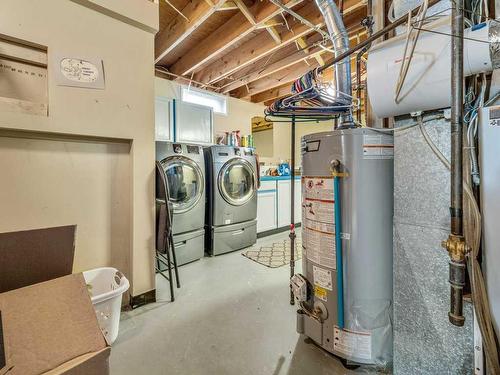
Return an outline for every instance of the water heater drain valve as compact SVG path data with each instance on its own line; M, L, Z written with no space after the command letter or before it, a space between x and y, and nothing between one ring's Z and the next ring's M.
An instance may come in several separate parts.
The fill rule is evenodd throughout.
M290 285L294 296L296 301L300 303L300 302L304 302L307 301L307 281L303 276L299 274L295 274L290 280Z

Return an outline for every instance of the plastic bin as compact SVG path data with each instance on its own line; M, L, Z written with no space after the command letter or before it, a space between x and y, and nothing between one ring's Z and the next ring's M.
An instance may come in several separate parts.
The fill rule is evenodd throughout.
M108 267L104 267L82 272L86 282L101 330L108 344L111 345L116 339L118 335L122 298L123 293L127 291L129 287L129 281L121 272L114 268Z

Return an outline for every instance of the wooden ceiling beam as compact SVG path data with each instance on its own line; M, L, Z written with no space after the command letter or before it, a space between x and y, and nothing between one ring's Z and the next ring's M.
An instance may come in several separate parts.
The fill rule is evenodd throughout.
M310 57L315 53L320 51L320 47L314 47L311 51L299 50L286 57L268 65L265 67L260 67L240 78L235 77L234 81L228 84L220 90L223 93L227 93L249 83L277 72ZM311 41L318 38L310 38ZM313 41L308 43L314 43Z
M300 37L311 33L311 29L297 21L292 19L288 21L289 29L282 27L280 32L281 44L277 44L265 33L258 34L253 38L239 46L237 50L231 52L218 59L195 74L198 80L212 84L217 82L238 70L254 63L260 59L290 44ZM323 19L314 2L309 2L307 5L297 11L302 16L308 19L315 24L322 25Z
M307 39L303 39L303 43L301 49L285 57L271 63L265 67L257 66L253 70L249 71L239 70L229 77L233 82L226 83L219 91L223 93L227 93L260 78L262 78L294 64L309 58L315 58L321 66L324 65L322 54L328 52L318 47L308 47L321 40L320 34L314 34ZM356 38L357 33L350 38L352 40ZM362 30L362 26L360 26L355 32ZM241 71L242 75L238 75Z
M251 96L251 101L257 103L263 102L267 106L271 104L277 99L287 96L291 93L291 86L292 82L288 82L281 85Z
M236 5L238 8L251 24L254 25L257 23L254 16L251 12L250 10L242 0L233 0Z
M226 1L222 6L217 9L217 11L218 11L237 10L238 8L234 2L232 1Z
M252 102L259 103L263 102L266 106L271 105L273 101L291 94L291 88L295 78L285 83L280 84L279 86L271 87L266 90L250 96L250 99ZM333 78L334 69L327 69L322 73L322 77L324 81L331 81ZM355 56L351 56L351 64L355 63ZM355 82L356 80L356 76L353 72L352 77L352 81ZM318 64L316 62L316 67Z
M269 2L265 2L257 1L249 10L254 16L256 24L251 24L243 14L239 12L232 17L207 38L204 41L198 48L193 48L186 54L179 59L176 63L169 67L169 70L180 75L185 75L189 74L208 62L225 51L230 47L247 36L253 31L257 29L257 26L264 23L281 12L281 9ZM292 6L299 3L304 0L286 0L287 6Z
M294 81L310 70L318 66L316 61L312 60L309 65L302 61L278 72L250 83L235 90L230 93L233 97L241 98L250 97L256 94L269 89L273 87L282 85L284 83Z
M259 34L255 37L241 45L237 50L231 52L207 66L202 70L195 74L195 78L202 82L213 84L233 74L239 70L254 63L270 54L311 33L310 28L297 21L289 21L291 31L286 29L280 33L281 37L282 43L278 45L269 40L268 36L264 34ZM356 7L350 6L352 10L344 14L344 21L348 29L359 25L361 19L366 18L366 7ZM322 25L323 20L313 1L309 4L296 12L302 16L308 18L313 24ZM346 3L350 3L354 0L350 0Z
M271 37L276 43L276 44L280 45L282 41L279 33L275 27L274 27L270 21L269 21L265 23L265 24L267 32L269 33Z
M166 56L185 40L195 30L226 2L223 0L216 0L208 2L203 0L197 0L193 1L189 1L182 11L187 20L179 16L175 17L167 26L156 35L155 40L155 64L161 64L161 60Z

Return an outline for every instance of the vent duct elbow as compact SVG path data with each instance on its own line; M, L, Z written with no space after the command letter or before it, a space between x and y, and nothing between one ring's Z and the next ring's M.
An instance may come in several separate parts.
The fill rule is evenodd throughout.
M331 40L333 44L333 49L336 57L349 49L349 38L339 10L334 0L315 0L316 3L324 19ZM336 95L338 101L348 105L350 105L352 101L351 94L352 96L351 75L350 58L347 57L334 66L334 86L336 90L335 97Z

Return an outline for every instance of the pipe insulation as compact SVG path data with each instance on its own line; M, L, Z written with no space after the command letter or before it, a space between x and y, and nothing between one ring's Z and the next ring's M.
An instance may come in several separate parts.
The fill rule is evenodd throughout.
M452 34L449 17L444 17L424 26L416 45L412 60L397 103L394 98L394 93L397 83L405 47L406 35L399 36L373 46L368 53L367 74L367 85L370 102L375 113L380 118L391 117L416 112L447 108L451 106L451 54ZM464 30L464 52L463 56L464 72L464 77L485 72L489 72L500 67L500 24L493 19Z

